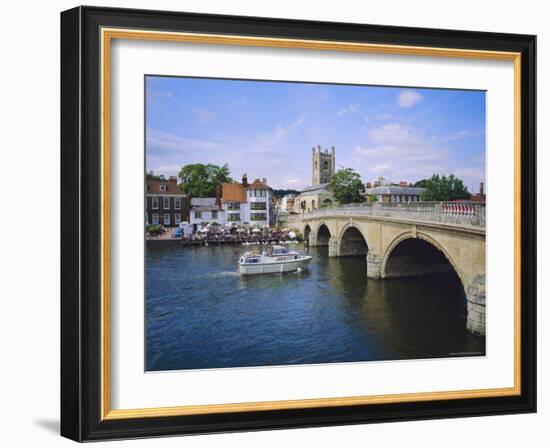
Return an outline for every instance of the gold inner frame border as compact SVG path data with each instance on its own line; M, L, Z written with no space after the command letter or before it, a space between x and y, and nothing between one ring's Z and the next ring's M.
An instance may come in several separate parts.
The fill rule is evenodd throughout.
M100 340L101 376L101 420L162 417L239 412L245 412L375 404L419 402L425 401L512 396L521 394L521 189L521 53L464 49L344 42L316 40L290 39L158 31L131 29L101 28L101 39L101 192L101 336ZM110 114L110 51L112 39L123 39L193 43L219 45L230 45L370 53L500 60L513 61L514 65L514 286L514 387L499 388L342 397L200 405L126 409L111 409L110 326L110 158L111 149L110 142L111 119Z

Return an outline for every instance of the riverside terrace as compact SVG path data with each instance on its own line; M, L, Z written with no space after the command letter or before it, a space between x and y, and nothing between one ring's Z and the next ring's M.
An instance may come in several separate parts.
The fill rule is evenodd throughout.
M352 204L340 207L321 209L311 212L278 216L282 226L299 229L311 246L328 246L329 256L367 256L367 277L378 279L406 276L418 276L431 273L455 271L464 288L468 308L467 327L472 333L485 334L485 204L468 202L428 202L388 203L376 202L374 203Z

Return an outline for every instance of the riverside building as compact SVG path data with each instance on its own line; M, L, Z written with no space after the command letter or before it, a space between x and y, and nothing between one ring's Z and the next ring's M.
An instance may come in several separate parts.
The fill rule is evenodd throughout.
M160 224L166 227L171 227L178 226L180 222L189 220L189 199L187 195L181 191L178 185L176 176L172 176L168 179L152 180L146 180L146 211L145 216L146 224Z
M221 196L220 201L226 224L248 224L255 227L261 227L270 224L272 193L266 178L256 179L251 183L248 182L247 174L244 174L241 183L224 183L221 187Z

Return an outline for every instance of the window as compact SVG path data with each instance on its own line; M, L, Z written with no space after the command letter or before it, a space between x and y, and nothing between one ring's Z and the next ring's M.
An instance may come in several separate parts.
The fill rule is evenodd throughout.
M218 219L218 211L213 210L211 213L212 220L213 219Z
M168 197L164 197L163 200L163 208L165 209L169 209L170 207L170 198Z
M174 208L178 210L181 209L181 198L176 197L174 200Z
M240 203L238 202L229 202L227 207L229 211L230 210L240 210Z
M265 221L267 218L267 214L265 213L251 213L251 218L250 216L251 221Z
M268 205L264 202L251 202L250 205L251 210L266 210L266 207Z
M177 213L174 216L174 222L175 220L174 224L178 225L181 221L181 214Z
M166 213L163 216L163 224L167 226L168 225L170 225L170 214Z
M160 191L163 192L165 192L167 188L165 187L168 187L164 184L162 184L158 187L160 187Z
M198 211L194 212L195 219L202 219L202 213L201 211Z
M159 215L157 214L152 214L152 224L157 225L159 224Z
M228 222L237 222L241 220L240 215L240 213L229 213L228 216Z
M157 209L159 208L159 204L158 197L152 197L152 209Z

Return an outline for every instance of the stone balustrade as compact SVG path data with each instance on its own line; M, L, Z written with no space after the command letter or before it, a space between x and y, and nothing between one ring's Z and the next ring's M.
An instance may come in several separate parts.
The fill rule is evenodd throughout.
M282 214L278 217L280 221L290 223L307 219L330 217L383 217L406 220L450 224L485 229L485 203L468 202L411 202L391 203L377 202L357 203L320 209L314 211L295 214Z

